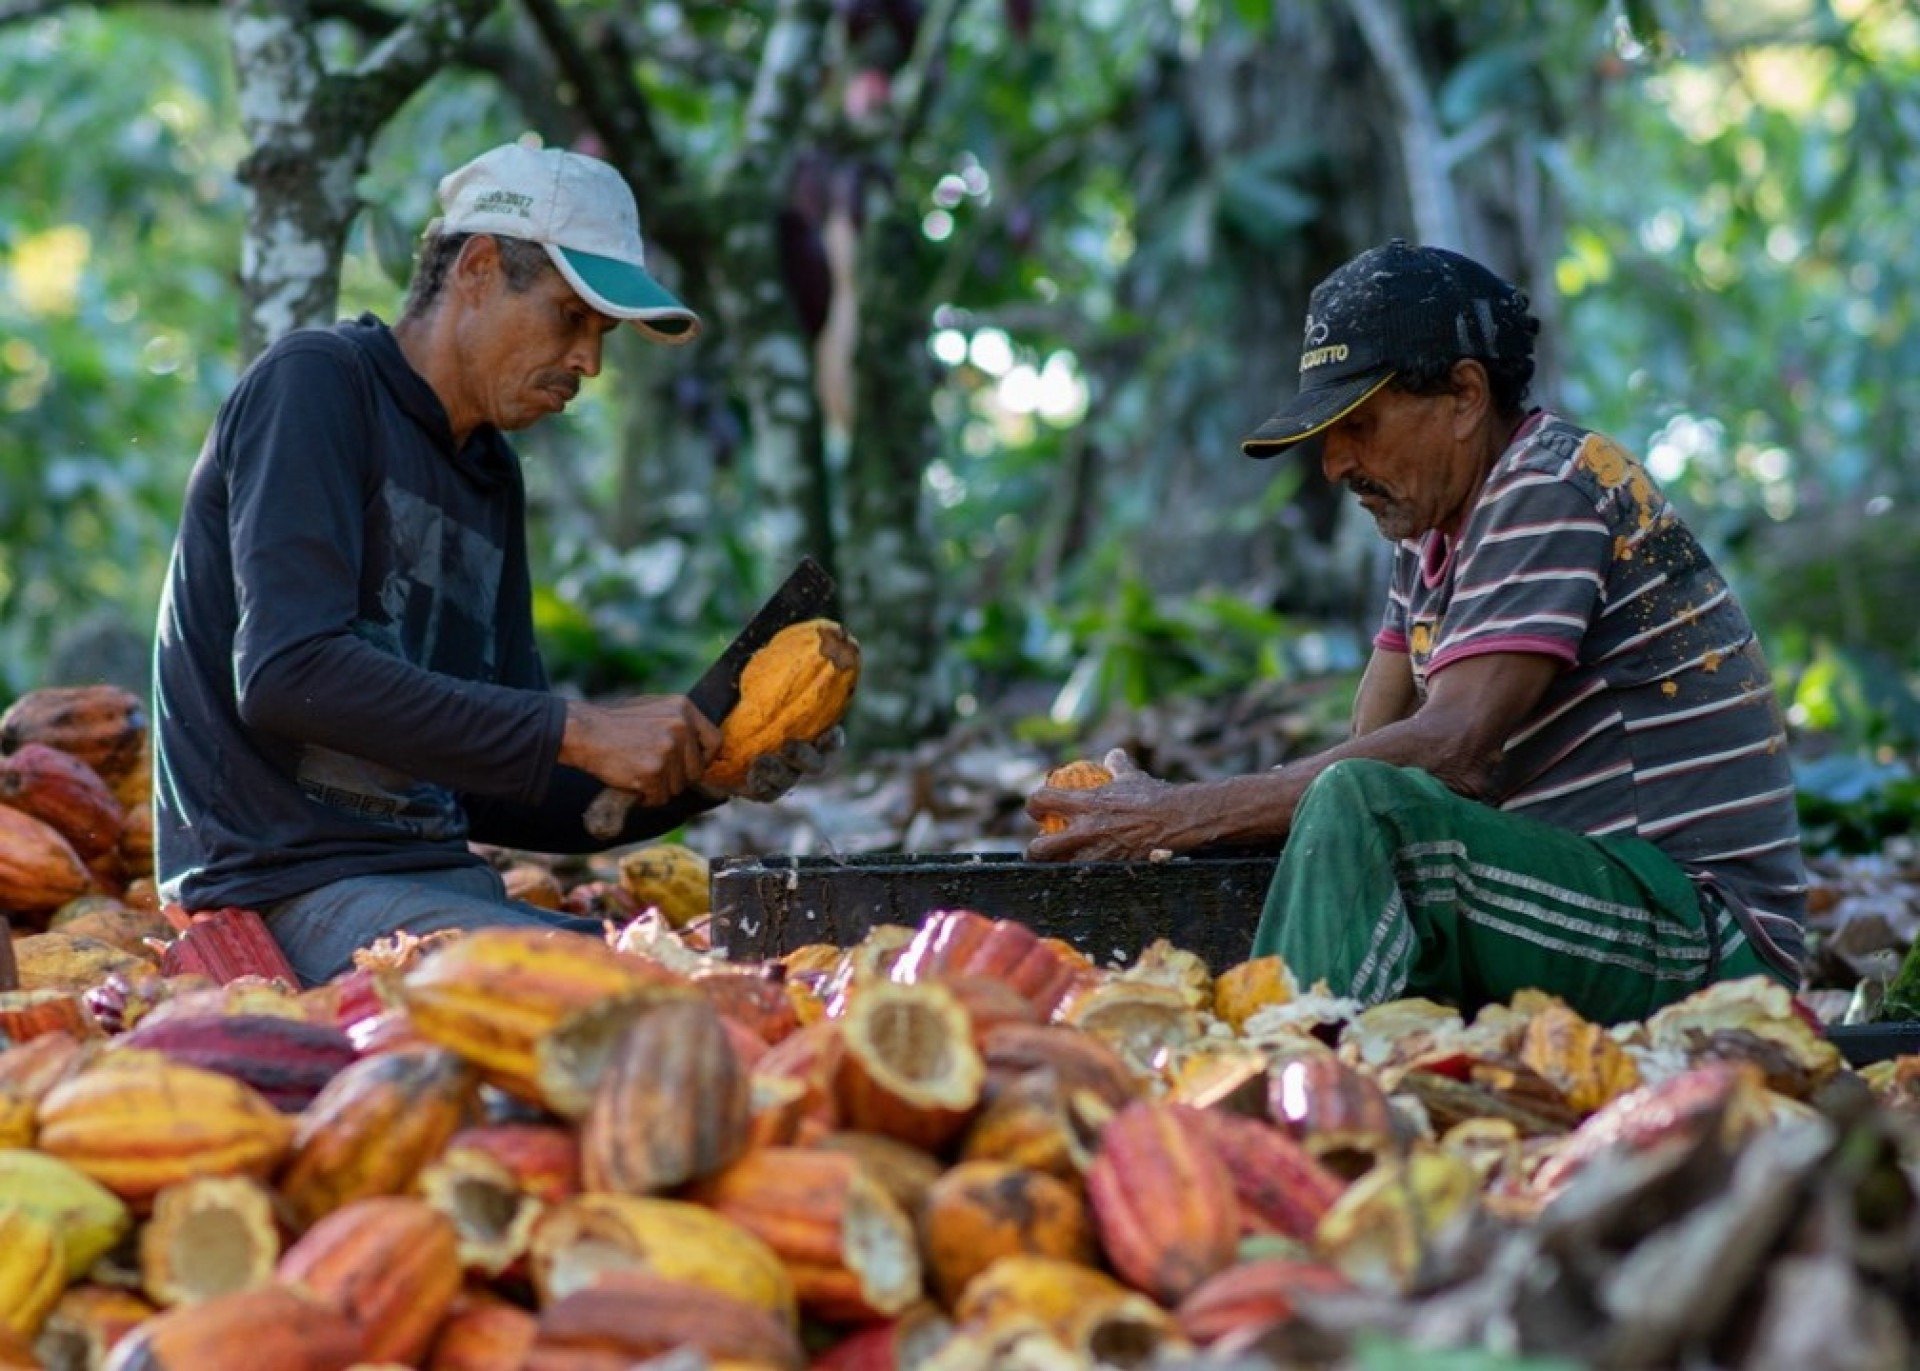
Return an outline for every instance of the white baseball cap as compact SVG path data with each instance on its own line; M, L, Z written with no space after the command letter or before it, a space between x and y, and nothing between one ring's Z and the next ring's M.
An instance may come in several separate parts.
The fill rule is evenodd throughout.
M557 149L510 143L490 150L444 177L436 190L443 214L428 231L498 235L539 243L568 284L599 312L628 322L656 341L676 345L691 342L700 332L699 318L647 273L636 202L626 182L614 167L596 158Z

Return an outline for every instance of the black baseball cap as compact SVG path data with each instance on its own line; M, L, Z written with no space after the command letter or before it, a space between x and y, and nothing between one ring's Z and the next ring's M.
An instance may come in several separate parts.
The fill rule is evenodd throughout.
M1525 294L1477 262L1447 249L1412 245L1395 239L1360 254L1324 278L1310 294L1297 395L1241 443L1244 453L1257 459L1271 456L1317 434L1362 404L1405 367L1462 359L1520 359L1531 355L1533 330Z

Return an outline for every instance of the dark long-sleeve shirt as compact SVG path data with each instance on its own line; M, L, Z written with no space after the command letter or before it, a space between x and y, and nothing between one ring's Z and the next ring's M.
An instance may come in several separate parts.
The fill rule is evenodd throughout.
M253 363L222 407L192 473L159 617L154 707L157 864L165 896L195 910L233 904L261 908L347 876L441 869L477 863L469 839L550 852L597 848L580 819L599 782L557 762L566 704L551 693L533 636L523 485L517 456L499 431L483 425L456 451L445 409L378 319L362 320L288 335ZM622 842L665 831L705 805L690 797L656 810L635 810Z

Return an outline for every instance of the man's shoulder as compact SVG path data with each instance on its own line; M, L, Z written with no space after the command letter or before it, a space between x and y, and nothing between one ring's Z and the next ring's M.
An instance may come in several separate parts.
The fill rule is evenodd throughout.
M358 369L370 361L370 334L376 332L363 321L343 321L335 325L304 327L292 330L278 338L262 351L248 370L255 377L269 377L293 370L304 370L317 362L323 366Z

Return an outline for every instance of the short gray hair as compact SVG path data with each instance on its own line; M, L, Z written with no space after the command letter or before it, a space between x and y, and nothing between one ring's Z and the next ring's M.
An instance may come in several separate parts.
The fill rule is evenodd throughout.
M430 232L423 241L403 310L403 317L412 318L426 313L441 294L452 267L464 245L475 234ZM509 288L517 292L528 290L547 272L555 269L544 248L530 241L498 235L486 235L494 239Z

